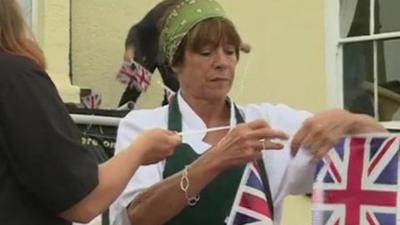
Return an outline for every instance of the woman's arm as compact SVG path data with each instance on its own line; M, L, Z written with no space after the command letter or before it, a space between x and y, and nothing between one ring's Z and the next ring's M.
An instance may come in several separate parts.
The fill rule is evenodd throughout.
M190 181L190 187L188 191L190 196L195 196L221 173L227 169L238 165L242 165L261 157L261 150L263 146L259 139L268 138L287 138L287 135L282 132L270 129L264 121L259 120L240 125L227 135L216 145L191 164L188 170L188 177ZM135 198L128 207L128 214L130 221L134 221L134 225L158 225L163 224L181 212L188 204L184 193L180 188L180 182L183 174L180 172L150 187ZM283 146L279 144L267 143L267 149L281 149Z
M96 216L105 211L112 202L117 198L137 169L142 164L148 164L157 162L172 154L174 149L180 142L180 137L171 132L159 129L155 129L139 135L135 142L126 150L117 155L108 161L99 166L98 175L99 182L96 188L91 193L69 209L61 213L60 216L67 220L87 223Z
M137 225L163 224L176 215L187 206L187 200L184 193L180 188L180 184L182 173L180 172L150 187L136 197L128 207L128 214L130 221ZM210 152L201 157L190 165L188 172L188 177L190 181L189 193L191 197L196 195L222 172L222 170L217 159L213 156L212 149Z

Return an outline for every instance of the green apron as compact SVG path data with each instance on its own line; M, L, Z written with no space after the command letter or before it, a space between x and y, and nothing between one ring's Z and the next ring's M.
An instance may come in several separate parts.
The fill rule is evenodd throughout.
M200 192L200 201L194 206L188 206L179 214L167 222L165 225L225 225L225 220L229 215L245 166L240 166L228 170L221 174L215 179L205 188ZM197 159L200 155L195 152L190 145L183 143L177 147L175 154L167 158L163 174L164 179L182 170L185 166L190 164ZM178 132L182 132L182 117L178 103L177 97L175 94L169 106L168 125L168 129ZM263 179L264 184L268 184L268 180L262 160L258 160L261 167L261 176ZM235 105L235 113L237 123L243 123L244 119ZM269 187L269 185L265 185L266 187L265 192L270 204L272 202ZM270 206L272 210L272 203Z

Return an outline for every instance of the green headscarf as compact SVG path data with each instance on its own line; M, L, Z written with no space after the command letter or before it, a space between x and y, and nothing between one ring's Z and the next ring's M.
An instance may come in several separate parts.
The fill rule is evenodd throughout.
M160 45L164 52L166 58L169 64L171 64L175 53L177 49L186 35L195 25L204 20L210 18L221 17L226 18L225 13L222 7L219 3L214 0L182 0L171 12L168 17L167 17L160 35Z

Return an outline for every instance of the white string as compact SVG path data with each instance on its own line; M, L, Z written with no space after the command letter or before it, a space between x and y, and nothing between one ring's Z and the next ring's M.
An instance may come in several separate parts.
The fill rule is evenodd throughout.
M185 135L191 135L205 133L218 131L223 130L233 129L236 126L223 126L221 127L217 127L201 130L195 130L183 132L178 133L178 135L182 136Z
M235 95L235 99L238 97L236 96L241 96L243 92L246 80L247 80L248 76L249 73L248 73L250 65L251 52L246 55L248 55L247 58L243 73L240 77L239 87L238 90Z
M158 79L156 83L161 87L165 89L169 92L173 94L175 94L175 91L174 91L168 87L159 80Z
M216 127L207 129L199 130L193 130L184 132L176 133L181 136L186 135L193 135L205 133L218 131L223 130L229 130L234 128L237 126L224 126L220 127ZM288 145L291 141L292 138L289 138L286 140L278 138L272 138L274 139L269 139L269 143L270 142L274 144ZM260 139L263 140L263 149L266 149L265 144L265 139Z
M204 133L213 132L217 131L231 129L235 127L233 126L224 126L220 127L216 127L203 130L195 130L183 132L180 132L177 134L181 136L186 135L192 135ZM175 92L169 88L159 80L157 80L157 84L161 87L165 89L171 93L175 94Z

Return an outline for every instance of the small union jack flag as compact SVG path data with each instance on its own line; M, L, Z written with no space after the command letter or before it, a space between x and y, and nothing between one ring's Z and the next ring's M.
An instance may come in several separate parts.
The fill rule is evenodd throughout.
M319 168L314 185L313 198L313 225L394 225L398 224L396 220L397 208L398 174L398 165L399 137L387 135L375 136L357 136L344 138L324 159L324 163Z
M96 109L100 108L101 102L101 95L99 94L89 94L89 95L82 97L81 100L82 104L86 107L84 108L92 109Z
M232 209L228 219L227 225L254 225L258 224L267 225L273 225L272 212L269 206L268 200L265 193L265 187L261 178L260 168L257 162L255 161L246 165L238 191L236 195Z
M132 61L133 62L124 62L121 67L117 75L117 79L121 81L122 83L127 84L131 87L135 87L138 91L145 91L150 84L151 80L151 72L150 72L142 66L136 62Z

